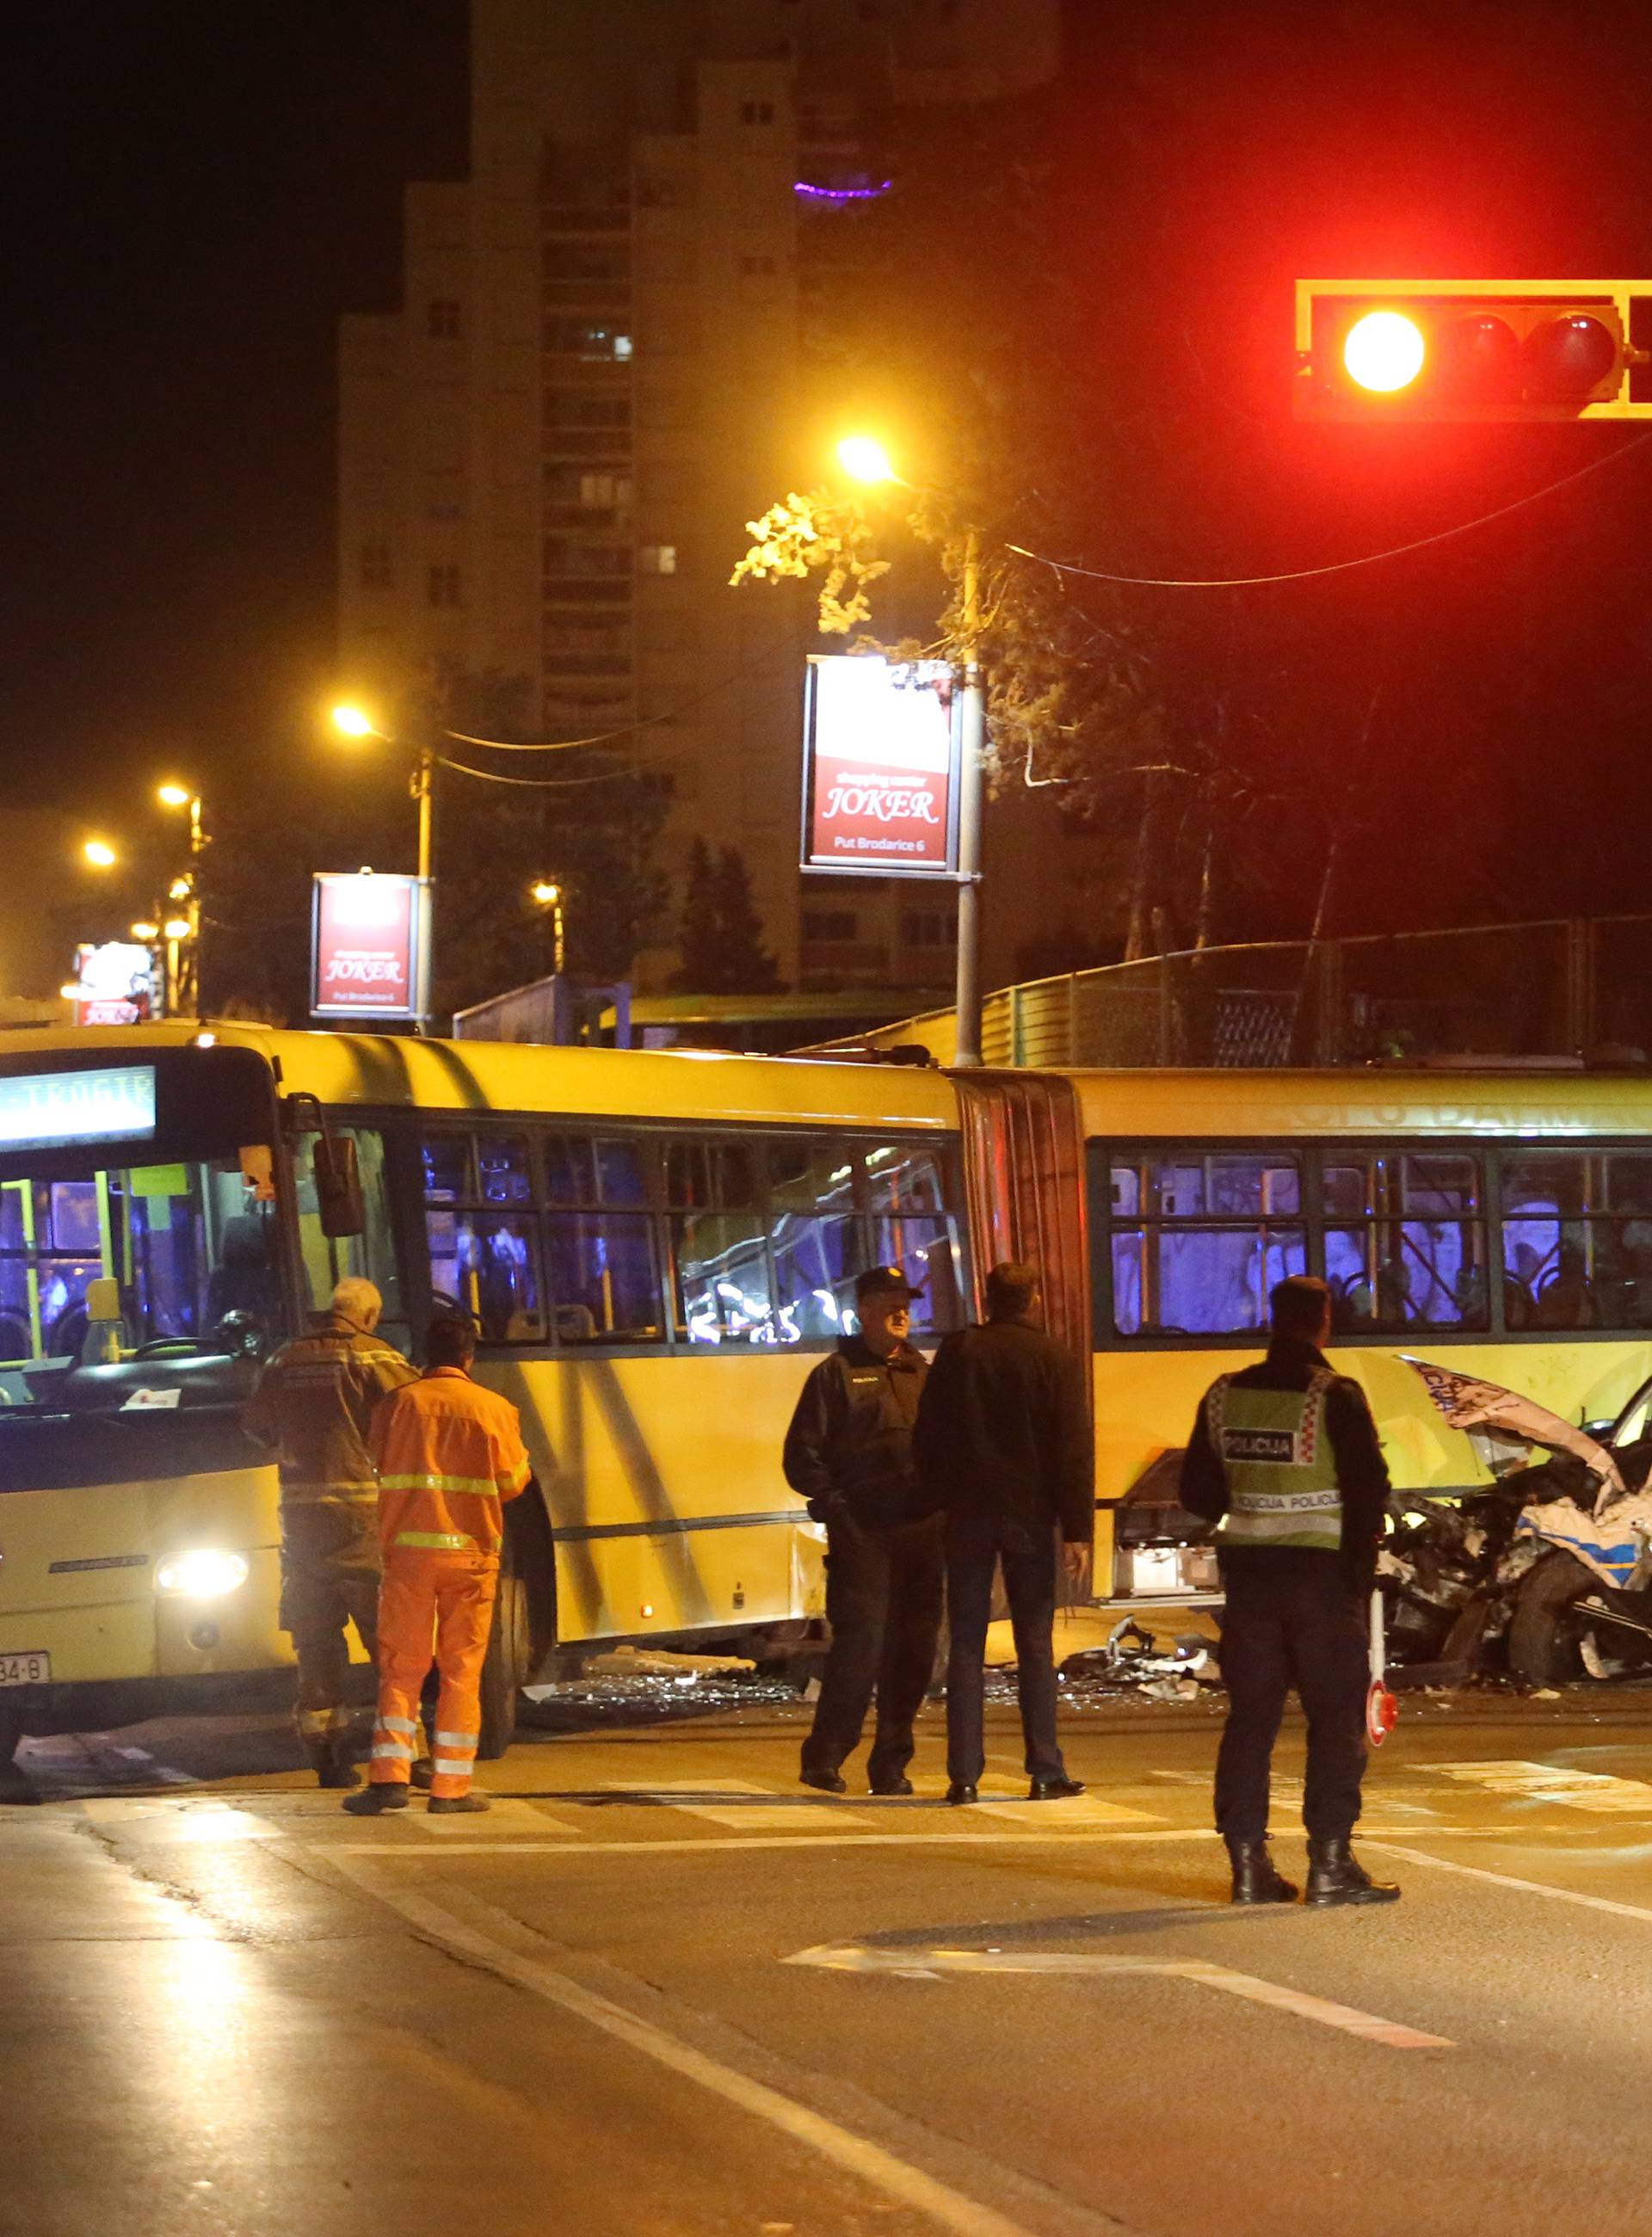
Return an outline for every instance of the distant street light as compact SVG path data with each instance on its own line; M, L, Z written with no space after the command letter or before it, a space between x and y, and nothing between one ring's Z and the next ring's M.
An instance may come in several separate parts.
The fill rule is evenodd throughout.
M202 940L201 870L202 855L208 842L203 826L202 797L192 787L168 781L156 787L156 798L167 808L187 811L189 820L190 870L170 882L168 898L188 904L187 918L175 918L162 927L169 945L168 966L169 1006L176 1014L199 1013L201 1005ZM182 932L175 932L173 925L182 922Z
M329 715L334 727L343 737L354 741L374 738L412 752L415 760L408 789L418 808L418 870L429 928L428 938L433 951L434 934L433 849L433 750L426 746L413 746L380 729L360 706L347 701L334 705ZM422 1013L415 1022L420 1035L428 1031L429 1017Z
M981 622L979 533L973 525L966 530L961 586L962 627L958 663L961 671L958 841L958 934L955 973L955 1061L961 1067L981 1065L982 995L981 969L981 836L985 729L983 688L978 657ZM859 433L844 438L836 447L839 463L852 478L867 483L912 487L896 472L881 441Z
M145 945L151 944L161 937L161 927L151 921L141 921L133 923L129 928L132 940Z
M565 965L565 947L562 886L556 881L542 879L534 882L529 888L530 897L539 907L550 913L552 937L552 973L559 978L564 974Z
M102 839L93 838L84 841L82 849L83 857L89 866L101 869L111 868L116 864L118 858L116 849Z

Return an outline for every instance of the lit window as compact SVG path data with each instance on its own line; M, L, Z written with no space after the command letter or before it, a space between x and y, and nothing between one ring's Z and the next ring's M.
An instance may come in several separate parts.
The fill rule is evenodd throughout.
M641 546L638 557L641 571L672 576L677 570L677 546L670 544Z

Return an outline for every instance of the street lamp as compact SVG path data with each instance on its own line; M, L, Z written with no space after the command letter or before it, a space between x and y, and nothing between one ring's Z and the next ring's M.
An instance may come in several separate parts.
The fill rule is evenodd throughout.
M335 729L345 738L355 741L374 738L387 743L402 745L413 754L415 762L408 789L418 808L418 875L423 893L425 908L431 912L432 937L433 941L433 750L426 746L406 747L408 742L380 729L360 706L347 701L334 705L329 716ZM427 1031L428 1015L421 1014L416 1022L420 1033Z
M529 889L532 900L542 908L550 912L552 929L552 960L554 974L559 978L564 974L565 964L565 927L562 887L555 881L541 879L534 882Z
M955 1003L956 1066L975 1067L981 1064L982 1000L981 965L981 844L986 706L977 649L981 626L979 532L972 525L965 531L961 586L962 630L957 664L961 671L957 888L958 907ZM895 470L882 445L874 438L860 434L847 436L837 445L838 462L852 478L869 485L888 484L910 487Z
M83 859L88 865L99 869L113 868L118 859L116 849L107 842L98 838L90 838L84 841L81 851Z
M163 927L169 944L168 967L169 999L178 1014L199 1013L202 957L201 867L208 840L203 827L202 798L191 787L169 781L156 787L156 799L166 808L188 812L190 865L188 873L170 881L169 899L187 902L187 918L175 918ZM174 934L173 923L183 922L182 933Z

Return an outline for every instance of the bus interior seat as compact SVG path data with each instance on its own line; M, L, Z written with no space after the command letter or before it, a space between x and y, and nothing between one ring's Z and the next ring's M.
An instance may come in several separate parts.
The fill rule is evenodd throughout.
M207 1319L209 1327L218 1326L230 1312L246 1312L262 1321L279 1310L279 1290L275 1271L269 1257L267 1224L260 1215L242 1213L232 1216L224 1222L218 1263L208 1280Z

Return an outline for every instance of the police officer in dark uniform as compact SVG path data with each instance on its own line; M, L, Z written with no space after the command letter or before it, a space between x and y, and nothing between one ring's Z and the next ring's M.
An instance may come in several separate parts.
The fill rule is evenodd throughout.
M873 1794L905 1796L914 1791L906 1772L914 1750L913 1724L932 1674L943 1601L943 1567L939 1521L916 1519L910 1440L928 1363L909 1340L911 1299L921 1292L895 1265L863 1271L855 1283L859 1333L841 1337L835 1353L814 1368L800 1396L783 1446L785 1479L827 1528L827 1614L832 1636L814 1722L802 1751L802 1783L836 1794L847 1791L840 1767L858 1745L875 1690L877 1726L867 1770Z
M1267 1846L1271 1757L1290 1688L1296 1687L1308 1723L1304 1815L1310 1856L1306 1901L1314 1906L1394 1901L1400 1889L1372 1882L1351 1852L1365 1762L1365 1706L1368 1680L1366 1613L1390 1484L1374 1422L1360 1386L1333 1371L1322 1351L1332 1327L1332 1293L1320 1280L1292 1276L1272 1289L1271 1345L1262 1364L1218 1379L1203 1398L1184 1459L1180 1496L1190 1511L1220 1527L1217 1540L1226 1596L1219 1663L1231 1703L1215 1770L1215 1816L1232 1861L1233 1902L1256 1904L1293 1901L1298 1891L1274 1869Z

